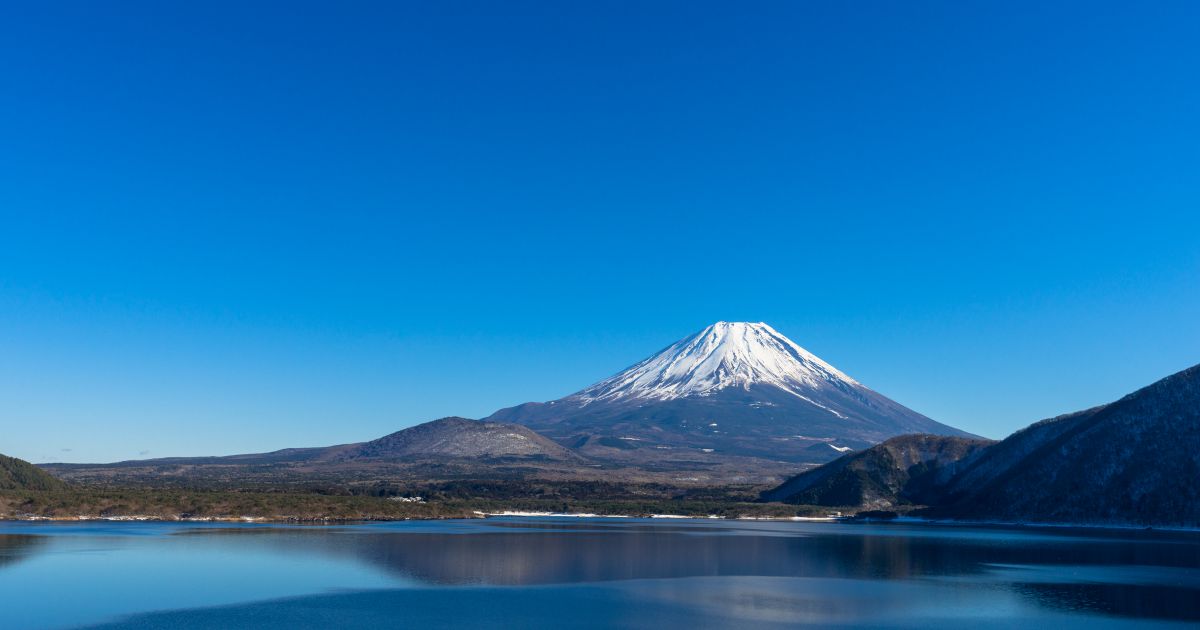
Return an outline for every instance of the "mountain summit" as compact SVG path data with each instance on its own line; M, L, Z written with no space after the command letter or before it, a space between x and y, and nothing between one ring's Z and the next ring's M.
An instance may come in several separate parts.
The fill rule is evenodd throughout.
M721 321L675 343L653 356L616 375L583 390L577 396L587 400L609 401L630 398L670 400L693 395L706 396L727 388L736 387L747 390L756 385L771 386L808 400L802 392L831 387L841 389L859 387L858 383L835 368L796 344L764 323L730 322Z
M765 323L717 322L619 373L567 397L546 403L529 403L496 412L488 420L520 423L567 446L597 457L650 461L712 454L750 456L797 462L824 462L850 449L866 447L900 434L915 433L967 436L964 432L936 422L873 391L795 343Z

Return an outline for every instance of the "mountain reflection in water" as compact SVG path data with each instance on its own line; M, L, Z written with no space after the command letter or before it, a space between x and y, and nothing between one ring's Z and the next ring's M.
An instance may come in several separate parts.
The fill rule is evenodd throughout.
M789 577L870 580L927 580L1006 584L1011 592L1047 608L1149 618L1200 620L1200 543L1194 535L1128 530L1062 530L942 527L929 525L840 525L757 522L737 523L613 521L564 519L553 521L514 518L490 520L487 525L457 533L380 531L372 527L331 535L314 535L303 529L272 537L272 544L335 556L348 556L380 567L400 577L431 585L527 586L702 577ZM1087 568L1119 567L1102 575L1088 573ZM830 599L819 606L836 606Z
M134 614L112 627L234 627L271 620L271 627L390 623L401 610L408 625L445 622L512 627L534 625L655 627L659 624L956 627L963 625L1053 625L1062 628L1200 622L1200 535L1193 532L960 527L900 523L871 525L764 522L501 518L478 521L383 523L326 527L142 524L6 527L0 535L0 586L38 587L57 594L68 577L89 588L108 589L91 600L75 594L70 612L43 602L8 609L8 627L68 627ZM56 558L38 571L38 557Z
M36 552L38 548L45 544L44 537L16 534L0 534L0 570L7 565L26 559Z
M747 524L731 530L729 526L696 526L558 524L549 529L518 523L497 523L489 533L472 535L425 533L400 535L367 533L322 538L318 548L327 553L348 553L402 575L433 584L531 585L637 579L713 576L779 576L902 580L906 579L958 577L989 572L999 565L1036 565L1200 567L1200 546L1171 544L1171 535L1140 537L1140 532L1089 532L1086 536L1018 534L1008 530L964 530L926 526L833 526L818 524L797 532L792 524Z

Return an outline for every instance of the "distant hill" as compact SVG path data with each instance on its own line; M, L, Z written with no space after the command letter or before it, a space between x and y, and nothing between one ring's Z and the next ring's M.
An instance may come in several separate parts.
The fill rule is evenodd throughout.
M1200 364L1166 378L1110 404L1034 424L981 453L948 487L944 505L934 512L943 516L1013 521L1146 524L1200 526Z
M521 425L473 420L457 417L448 417L414 426L365 443L348 447L337 453L330 461L346 462L365 459L446 458L496 459L503 458L533 458L570 461L581 459L578 455Z
M765 323L717 322L619 373L567 397L546 403L528 403L495 412L488 420L523 424L560 443L593 458L650 464L687 453L757 457L775 461L825 463L849 447L864 448L900 434L921 433L973 437L963 431L938 423L873 391L795 343Z
M254 487L319 483L336 485L382 481L477 478L509 478L544 474L559 478L588 473L592 479L599 474L595 465L582 456L520 425L449 417L413 426L371 441L325 447L286 449L264 453L209 457L177 457L127 461L104 464L45 464L44 468L69 481L92 484L115 485Z
M952 479L961 462L994 443L989 440L930 435L907 435L893 438L865 450L846 455L834 461L791 478L780 486L763 494L764 500L827 506L858 506L871 509L887 509L902 504L925 504L940 497L939 489Z
M0 455L0 490L34 490L41 491L65 489L67 485L62 481L24 460Z
M443 458L481 459L515 457L570 460L578 458L575 454L521 425L487 422L457 417L449 417L416 425L368 442L323 447L291 448L269 452L225 456L175 457L125 461L106 464L74 464L64 463L46 464L47 468L69 475L75 470L161 467L166 468L213 466L229 467L302 465L316 468L374 460L405 460Z

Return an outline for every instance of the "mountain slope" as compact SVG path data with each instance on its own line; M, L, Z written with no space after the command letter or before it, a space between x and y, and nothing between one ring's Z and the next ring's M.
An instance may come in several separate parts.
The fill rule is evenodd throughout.
M907 435L890 439L866 450L846 455L834 461L796 476L774 489L762 494L764 500L827 506L855 506L873 509L887 509L902 504L925 504L939 499L942 487L952 479L961 463L991 445L993 441L947 436L921 435Z
M866 447L898 434L919 433L966 436L970 435L934 421L876 393L799 346L764 323L718 322L613 376L565 398L546 403L530 403L496 412L488 420L521 423L564 445L579 449L588 455L613 459L653 460L707 452L801 462L824 462L839 455L838 448L811 448L823 444L841 447Z
M340 484L406 480L457 479L465 477L506 478L544 474L563 479L583 470L595 477L595 470L585 458L523 426L450 417L416 425L371 441L326 447L286 449L265 453L212 457L181 457L126 461L107 464L46 464L45 468L72 482L109 485L199 486L228 487L322 483Z
M935 513L952 517L1026 521L1179 525L1200 526L1200 364L1157 382L1108 405L1037 423L990 448L967 466L948 488L947 504Z
M963 496L973 493L975 489L983 488L1008 473L1014 465L1070 431L1087 423L1103 406L1063 415L1038 422L1009 436L1001 442L996 443L985 456L981 455L962 467L959 472L947 485L945 490L948 495Z
M487 422L457 417L448 417L412 426L372 441L323 447L291 448L269 452L225 456L175 457L125 461L106 464L76 464L58 463L46 465L64 473L81 468L128 468L198 466L252 466L301 464L315 466L330 463L344 463L360 461L435 458L473 458L532 457L567 460L578 459L574 453L521 425Z
M34 490L41 491L66 489L65 483L30 463L19 459L0 455L0 490Z
M521 425L479 421L456 417L448 417L408 428L369 442L353 446L338 453L332 461L350 461L370 459L457 458L489 459L508 458L535 458L571 461L580 459L578 455Z
M904 504L932 505L926 514L937 517L1026 522L1179 526L1200 526L1200 366L1194 366L1106 405L1038 422L997 443L932 436L903 436L805 472L763 495L765 500L884 509Z

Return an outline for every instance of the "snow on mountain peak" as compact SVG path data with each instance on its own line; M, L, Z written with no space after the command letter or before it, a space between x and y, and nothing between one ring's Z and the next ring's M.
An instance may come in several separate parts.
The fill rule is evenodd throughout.
M623 399L627 398L667 400L696 395L705 396L730 387L749 389L752 385L770 385L808 400L804 393L828 388L861 387L856 381L796 344L765 323L729 322L721 321L673 344L657 354L616 375L583 390L577 396L587 401Z

